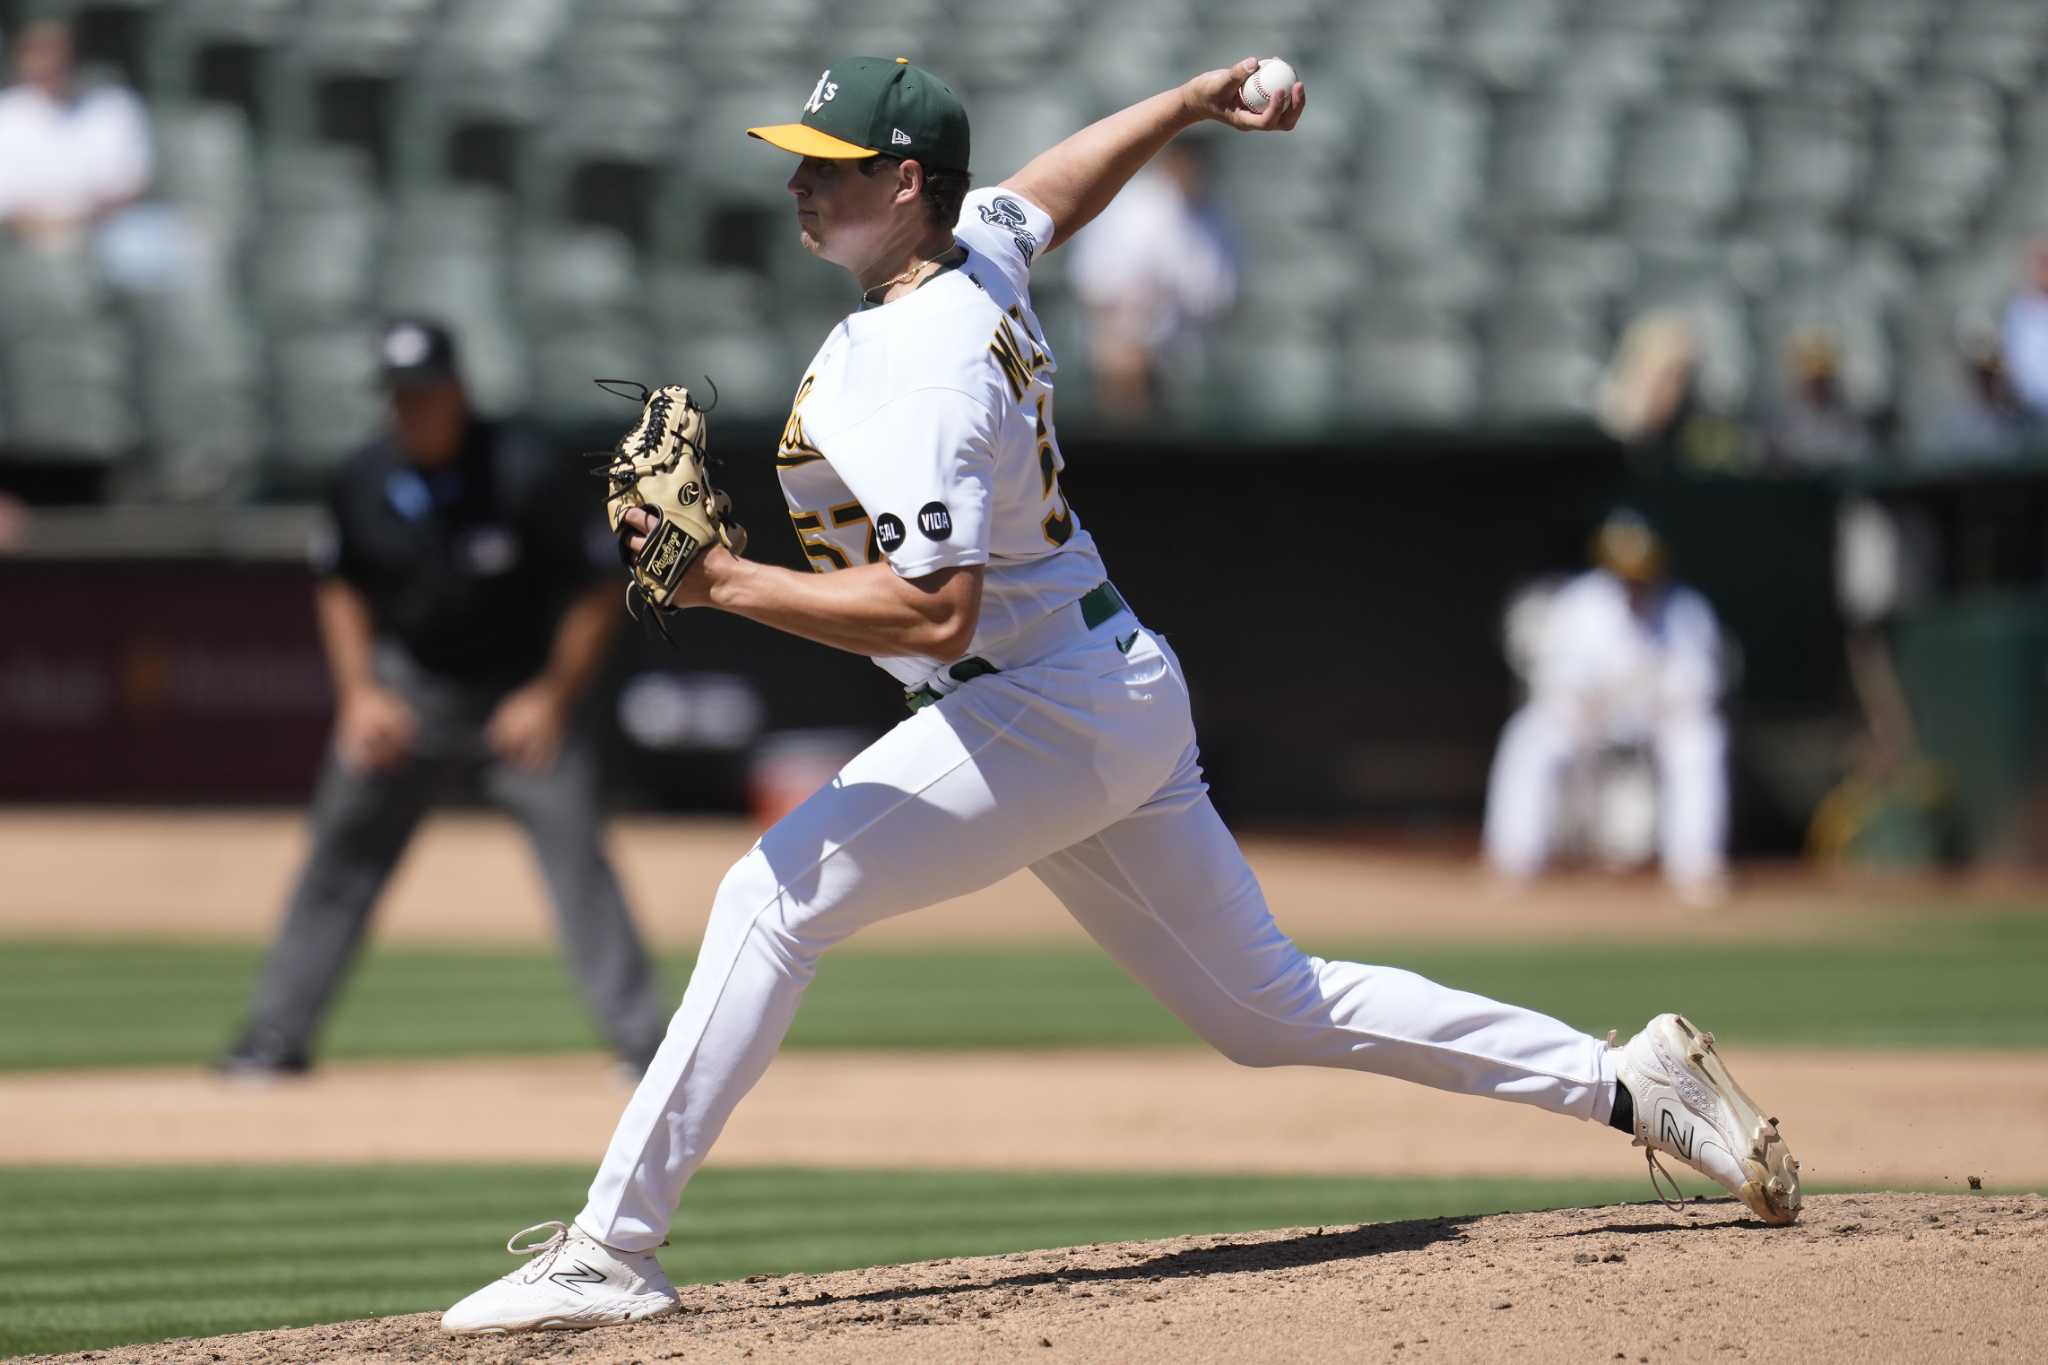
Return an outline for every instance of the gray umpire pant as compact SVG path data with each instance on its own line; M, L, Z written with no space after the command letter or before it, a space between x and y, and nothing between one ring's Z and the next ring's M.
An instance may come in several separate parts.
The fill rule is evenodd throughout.
M360 946L373 907L425 812L449 788L468 781L521 824L537 855L556 914L560 936L584 998L606 1038L622 1059L643 1068L661 1042L670 1012L604 847L596 755L586 730L573 723L551 768L531 773L495 756L485 740L486 721L503 692L455 683L425 671L395 651L379 650L378 679L408 701L418 721L413 749L401 764L381 772L359 772L344 765L330 747L309 812L312 848L290 897L283 924L262 971L249 1022L249 1036L280 1052L310 1051L316 1032Z

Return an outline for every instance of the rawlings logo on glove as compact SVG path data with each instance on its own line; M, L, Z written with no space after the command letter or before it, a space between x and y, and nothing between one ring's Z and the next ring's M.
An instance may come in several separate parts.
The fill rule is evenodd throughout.
M700 553L715 541L735 554L744 553L746 531L731 519L731 500L711 483L707 461L707 413L682 386L669 385L651 392L636 384L643 407L639 421L604 458L600 472L607 480L606 513L633 577L628 589L629 612L642 603L655 608L655 623L661 625L660 610L670 607L683 576ZM636 529L625 524L626 513L637 507L653 513L659 521L636 555L626 547ZM610 392L622 381L598 381Z

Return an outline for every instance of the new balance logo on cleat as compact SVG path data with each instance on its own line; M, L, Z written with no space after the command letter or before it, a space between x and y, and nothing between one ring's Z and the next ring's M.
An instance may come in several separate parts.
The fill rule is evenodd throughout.
M1696 1132L1695 1128L1687 1125L1682 1134L1671 1110L1666 1108L1660 1112L1659 1141L1672 1147L1688 1162L1694 1159L1693 1149Z
M912 144L912 138L900 128L892 129L891 145L908 145Z
M575 1287L581 1284L599 1285L605 1282L604 1274L581 1261L577 1261L574 1270L560 1270L546 1277L572 1293L582 1294L584 1291Z

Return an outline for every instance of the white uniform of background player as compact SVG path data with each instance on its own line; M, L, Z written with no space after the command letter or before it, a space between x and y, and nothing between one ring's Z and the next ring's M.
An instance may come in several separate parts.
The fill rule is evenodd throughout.
M876 660L904 685L944 694L897 725L761 838L719 884L691 980L662 1047L628 1105L574 1227L557 1224L532 1265L463 1300L443 1321L454 1332L590 1325L665 1312L676 1301L654 1258L685 1188L736 1105L772 1061L824 952L868 924L981 889L1028 866L1107 952L1204 1040L1245 1065L1309 1064L1371 1072L1605 1122L1632 1055L1544 1015L1442 987L1409 972L1306 956L1275 925L1254 876L1206 795L1180 660L1105 588L1102 558L1063 493L1053 411L1057 367L1029 301L1029 270L1057 233L1020 176L967 197L948 250L943 228L925 260L874 290L890 301L839 323L804 376L777 457L792 516L821 582L713 558L703 572L772 579L726 608L837 639L846 628L804 614L842 579L887 598L950 573L978 575L984 586L966 653L979 667L903 655ZM1157 144L1194 117L1183 98L1232 109L1241 67L1218 70L1104 121L1039 160L1073 151L1090 187L1074 214L1083 223L1138 165L1115 141ZM888 193L832 181L800 135L782 143L807 156L791 184L824 210L810 231L831 243L833 195ZM818 106L878 78L869 59L836 64L814 91L805 126L851 114ZM888 146L891 128L884 117L866 146ZM1663 1094L1647 1078L1628 1081L1638 1095Z
M1563 792L1575 766L1593 762L1603 750L1618 746L1646 746L1653 757L1657 781L1657 837L1665 874L1684 893L1710 897L1724 876L1727 822L1726 729L1718 709L1722 644L1713 612L1701 594L1658 576L1653 559L1633 573L1602 566L1570 580L1542 607L1528 668L1529 698L1502 733L1489 784L1485 838L1487 857L1499 873L1519 880L1540 873L1551 854Z

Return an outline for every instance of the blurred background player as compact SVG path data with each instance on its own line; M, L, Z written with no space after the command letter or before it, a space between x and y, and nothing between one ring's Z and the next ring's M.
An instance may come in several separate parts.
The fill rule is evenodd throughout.
M2013 388L2037 418L2048 418L2048 236L2034 240L2028 247L2026 281L2007 305L2004 321L2004 362Z
M1484 825L1485 856L1497 873L1520 882L1541 873L1552 854L1568 784L1618 751L1647 748L1656 776L1657 841L1666 878L1689 903L1713 903L1724 896L1727 821L1726 730L1717 705L1721 686L1719 630L1712 610L1697 592L1666 579L1666 548L1645 519L1622 511L1605 521L1594 538L1594 569L1566 582L1539 610L1527 646L1528 699L1503 730L1490 775Z
M1153 164L1132 179L1091 226L1091 234L1076 239L1072 268L1075 290L1088 312L1089 366L1097 405L1105 416L1123 420L1144 420L1165 403L1168 375L1190 383L1205 370L1205 332L1235 301L1238 288L1238 252L1231 229L1209 192L1209 172L1202 142L1170 143Z
M307 1070L314 1037L384 885L427 808L452 785L466 779L520 822L538 855L564 943L589 1008L621 1060L638 1074L659 1044L669 1013L603 844L596 756L576 705L600 671L621 614L610 551L586 497L561 477L575 465L511 427L475 414L459 374L452 335L436 322L407 320L386 329L380 356L392 427L344 466L331 493L332 539L316 552L318 618L339 702L333 742L310 811L312 847L261 976L244 1033L215 1064L228 1075L290 1075Z
M1678 309L1655 309L1634 319L1623 334L1595 397L1595 413L1604 431L1637 453L1645 467L1725 468L1746 463L1750 439L1742 429L1708 401L1703 388L1701 341L1693 321Z
M1936 458L1961 461L2011 459L2038 448L2044 438L2043 416L2028 407L2014 386L1997 327L1984 320L1966 317L1956 328L1955 348L1962 381L1959 394L1920 445Z
M1783 356L1785 391L1764 433L1766 463L1782 469L1852 468L1869 461L1877 446L1875 424L1851 404L1843 387L1841 342L1832 330L1822 327L1798 328L1786 341Z

